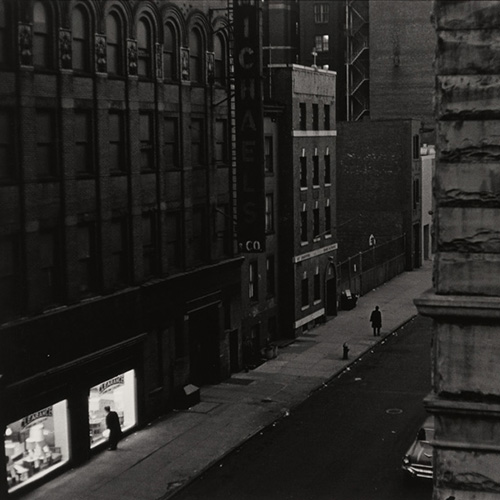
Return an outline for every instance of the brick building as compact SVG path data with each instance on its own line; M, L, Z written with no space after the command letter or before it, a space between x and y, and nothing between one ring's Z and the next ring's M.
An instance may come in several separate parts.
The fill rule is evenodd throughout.
M227 75L228 71L227 1L197 1L192 7L179 2L88 1L0 1L0 325L1 427L6 430L3 445L8 467L0 472L3 492L21 489L83 460L105 445L104 405L117 409L125 431L143 425L173 406L187 384L216 383L241 366L241 259L234 252L234 171L230 143L231 113Z
M282 333L286 336L295 336L324 320L326 316L336 314L337 298L335 269L337 244L336 223L336 166L335 72L294 65L275 65L270 68L272 72L272 93L270 100L283 106L283 113L279 122L277 183L278 189L278 237L279 253L278 284L280 297L288 298L279 302Z
M405 236L406 269L412 269L421 265L421 197L420 122L415 120L386 120L382 121L344 122L338 123L337 202L337 214L339 229L339 262L368 249L375 244L381 244L400 237Z

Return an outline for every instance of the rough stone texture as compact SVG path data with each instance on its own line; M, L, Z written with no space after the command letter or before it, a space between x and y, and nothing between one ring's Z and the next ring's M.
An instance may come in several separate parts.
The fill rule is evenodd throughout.
M443 75L437 77L437 87L439 91L436 101L436 112L438 118L445 117L449 120L452 118L457 120L461 119L496 118L500 117L500 109L496 105L496 101L500 95L500 76L496 75Z
M491 375L497 371L500 354L500 324L483 324L465 323L466 319L456 323L449 323L439 322L436 327L436 333L434 345L434 357L435 361L433 370L434 392L438 394L444 394L459 395L463 393L475 393L477 398L483 398L500 397L500 388L497 378ZM453 436L447 436L447 439L460 440L460 433L454 432ZM475 436L481 431L479 427L471 427L470 432ZM500 425L496 426L496 436L500 435ZM461 424L460 429L467 428Z
M444 252L438 251L435 258L437 266L435 273L435 277L436 293L441 294L472 295L489 295L496 296L500 295L500 282L496 278L500 273L500 256L496 254L477 254L458 252Z
M500 3L489 1L453 1L437 0L434 5L434 22L437 30L436 91L435 110L438 122L437 161L434 191L435 197L437 253L435 257L434 279L435 293L432 298L422 299L420 309L436 319L433 349L433 392L427 399L428 408L436 417L434 468L435 472L433 500L491 500L500 498L500 383L497 375L500 362L500 324L497 303L500 297L500 173L498 166L500 158L500 31Z

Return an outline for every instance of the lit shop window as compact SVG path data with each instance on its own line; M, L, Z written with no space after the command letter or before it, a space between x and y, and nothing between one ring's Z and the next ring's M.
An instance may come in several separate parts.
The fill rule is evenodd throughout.
M109 436L106 425L106 413L104 409L107 406L118 413L122 430L125 431L136 425L136 394L135 373L133 369L123 374L118 375L95 386L90 389L89 406L90 446L94 447L106 441Z
M20 487L39 478L68 461L69 457L68 427L67 414L67 401L63 400L53 405L35 412L7 426L5 432L5 445L7 476L9 491L14 491Z

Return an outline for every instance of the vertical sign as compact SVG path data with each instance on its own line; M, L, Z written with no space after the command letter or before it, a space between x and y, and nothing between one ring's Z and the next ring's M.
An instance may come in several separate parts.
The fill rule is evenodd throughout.
M265 175L264 164L263 98L262 79L263 75L262 56L261 0L234 0L234 42L236 126L237 196L237 238L240 252L261 252L265 250L265 202L264 181Z

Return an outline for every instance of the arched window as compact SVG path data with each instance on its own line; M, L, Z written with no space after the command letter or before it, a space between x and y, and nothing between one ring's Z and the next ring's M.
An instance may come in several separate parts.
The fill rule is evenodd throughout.
M139 20L137 27L137 37L138 59L138 75L141 76L150 78L152 75L152 62L153 64L152 49L153 45L152 40L152 31L150 22L145 17Z
M33 9L33 63L35 67L51 68L53 62L52 53L51 26L50 24L49 13L44 3L40 1L35 1Z
M90 63L89 36L89 24L88 13L80 6L73 9L72 16L72 61L73 69L78 71L89 71Z
M219 33L215 38L214 41L215 66L214 71L215 81L221 84L224 84L226 79L227 57L226 45L225 40Z
M163 54L164 76L165 79L174 80L178 80L177 57L178 51L177 34L172 24L167 22L164 27L164 43Z
M107 52L107 68L109 74L120 75L124 74L124 69L123 58L124 54L123 49L123 29L121 20L115 12L111 12L106 19L106 30Z
M191 81L196 82L202 82L203 76L203 51L202 40L201 35L198 29L193 29L190 33L189 41L190 59L190 75Z
M5 2L1 2L0 5L0 65L4 65L8 64L9 60L10 47L9 30L10 27L13 26L12 23L9 23L9 17L8 6Z

